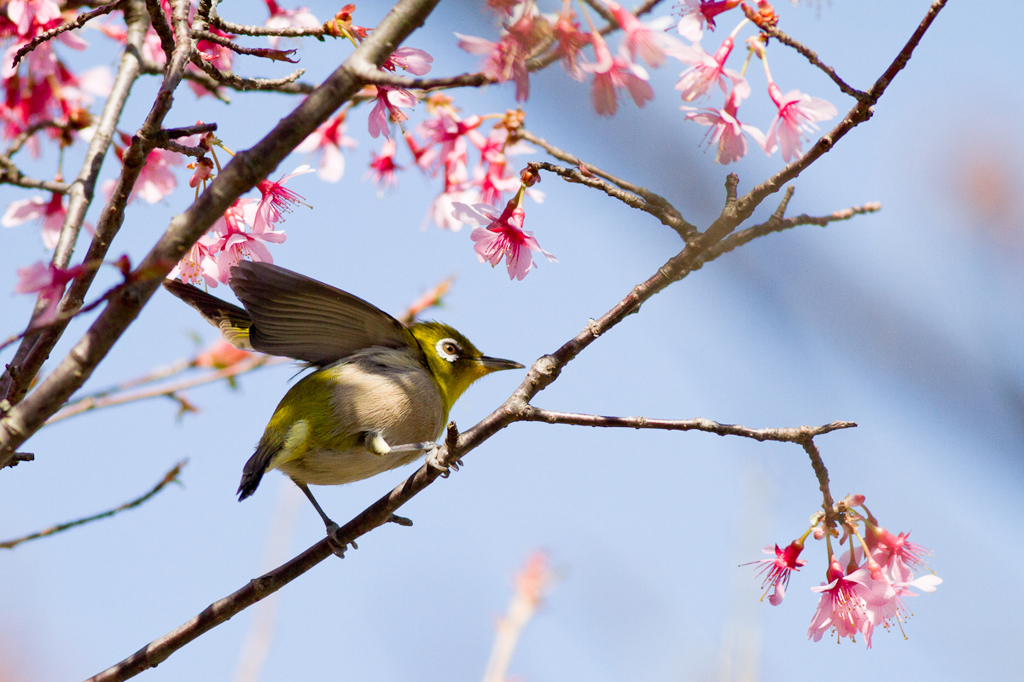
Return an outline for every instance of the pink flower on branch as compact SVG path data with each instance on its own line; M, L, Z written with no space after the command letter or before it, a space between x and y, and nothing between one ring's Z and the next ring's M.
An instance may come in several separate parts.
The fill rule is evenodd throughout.
M46 307L33 321L33 326L39 326L51 323L56 319L56 310L64 292L67 283L74 279L86 270L85 265L79 265L66 270L51 264L47 265L40 261L26 267L17 270L18 282L13 290L17 293L38 293L40 300L46 303Z
M354 148L358 145L354 139L346 136L345 131L345 121L347 110L343 110L320 126L301 143L296 147L296 151L304 153L313 153L321 158L318 171L319 178L328 182L337 182L343 176L345 165L344 157L342 152L342 148Z
M853 641L858 633L863 635L867 648L871 648L871 639L874 627L885 620L884 613L888 604L896 597L895 591L887 582L872 580L868 568L858 568L846 576L837 558L833 557L827 575L831 581L811 590L822 594L808 630L808 638L818 642L827 631L832 630L841 639L848 636Z
M594 75L592 99L596 112L600 115L614 116L618 106L618 88L625 88L639 108L642 107L655 96L648 82L649 77L646 71L639 65L631 62L623 56L613 57L604 39L597 33L592 33L592 40L597 62L583 64L580 68Z
M498 43L494 43L481 38L454 33L459 39L458 46L471 54L486 55L482 68L482 73L494 82L503 82L511 80L516 83L516 101L527 101L529 94L529 72L526 65L526 61L533 51L541 44L550 29L543 17L525 14L508 28Z
M718 1L706 0L682 0L681 4L682 10L682 15L677 28L679 34L693 42L698 42L702 38L704 25L712 30L716 29L715 17L719 14L740 5L741 0L722 0Z
M532 251L539 251L550 261L556 261L555 257L541 248L532 233L522 230L525 214L521 206L526 186L521 186L520 190L499 215L494 208L486 204L476 204L472 206L458 202L454 203L453 217L458 221L483 226L475 228L471 234L471 239L476 243L474 248L481 263L488 262L494 267L504 256L510 279L522 280L534 266Z
M263 242L279 244L286 240L286 234L282 231L275 231L268 226L260 231L245 232L244 212L245 204L237 201L225 212L223 221L218 221L208 234L212 234L216 238L209 244L209 253L215 257L219 270L218 277L223 284L229 281L231 268L243 259L250 259L256 262L273 263L273 257Z
M395 171L402 168L394 163L394 159L397 148L396 141L388 138L383 145L379 155L371 151L373 158L365 177L373 177L379 189L378 196L382 195L384 190L398 185Z
M306 6L290 10L281 8L275 0L265 0L270 16L265 23L268 28L278 29L295 28L314 28L322 25ZM272 48L276 49L281 38L277 36L268 36Z
M819 130L815 122L833 119L838 113L836 107L825 100L808 95L794 89L783 95L775 83L769 83L769 95L778 108L778 112L767 134L766 152L770 154L780 147L783 158L787 163L802 156L802 140L808 138L809 133Z
M66 213L66 208L63 201L63 195L53 192L49 199L39 196L13 202L9 206L0 220L0 225L7 227L13 227L34 220L40 220L42 224L42 238L44 245L47 249L54 249L58 241Z
M410 47L402 47L395 50L382 65L382 69L394 72L399 68L407 71L417 76L423 76L431 70L432 56L424 50Z
M672 23L671 17L661 17L649 22L642 22L633 14L612 0L604 0L610 11L625 34L624 49L629 55L631 61L636 61L638 54L651 68L657 68L664 63L666 50L681 46L679 42L664 32Z
M307 165L302 165L276 182L264 180L256 185L262 196L257 205L253 216L250 222L255 233L262 233L273 230L273 225L283 220L283 214L291 211L294 204L306 205L303 201L304 197L293 191L284 187L285 183L294 177L314 172L312 168Z
M390 130L388 124L389 119L399 124L409 117L397 107L410 108L415 106L418 100L414 95L405 89L387 86L376 86L376 103L368 118L368 129L371 136L375 138L382 134L390 140Z
M567 0L553 27L554 38L560 44L558 49L564 69L569 76L578 81L585 81L585 74L580 68L579 62L582 48L591 42L589 34L580 32L579 25L575 20L574 14Z
M770 545L764 548L763 552L770 555L774 553L774 558L761 560L753 563L762 565L757 574L765 574L762 586L766 594L769 589L773 590L768 601L773 605L778 605L783 601L791 574L806 564L805 560L798 558L803 549L803 538L791 542L785 550L781 550L776 543L774 550Z
M686 106L680 108L691 112L686 115L687 119L710 127L705 137L709 145L718 147L715 162L724 165L737 161L747 153L747 143L743 133L749 134L763 148L766 142L764 134L757 128L751 125L742 123L736 118L739 101L749 95L749 87L745 80L735 85L727 100L723 109L703 109L699 110Z
M728 92L727 83L731 80L733 87L745 80L742 75L723 66L734 46L734 36L728 36L713 56L704 51L698 43L691 47L681 46L674 49L671 54L685 64L690 64L691 68L681 74L680 79L675 88L682 91L682 100L689 102L704 95L713 84L717 83L723 92Z

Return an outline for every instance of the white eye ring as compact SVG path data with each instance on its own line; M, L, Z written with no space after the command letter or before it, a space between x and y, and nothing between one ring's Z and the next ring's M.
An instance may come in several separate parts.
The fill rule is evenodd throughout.
M437 352L440 357L451 363L458 359L458 353L460 349L458 343L453 339L449 338L445 338L438 341L435 347Z

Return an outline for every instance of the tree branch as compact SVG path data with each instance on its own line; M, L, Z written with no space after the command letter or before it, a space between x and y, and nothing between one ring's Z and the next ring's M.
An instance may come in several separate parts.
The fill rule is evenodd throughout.
M754 22L763 33L794 49L808 60L813 65L821 70L833 80L842 92L860 101L866 99L869 95L848 85L832 68L822 62L815 52L789 36L774 26L756 22L757 11L744 3L742 8L747 18Z
M129 0L114 0L116 1L100 7L94 10L80 14L75 19L43 32L39 34L16 51L13 57L13 67L17 68L23 58L41 44L65 32L79 28L93 18L107 14L119 9L126 5Z
M803 426L799 427L754 429L739 425L723 424L711 420L700 418L681 420L650 419L643 417L615 417L559 412L537 408L529 404L519 414L516 421L542 422L550 424L561 424L596 427L668 430L675 431L701 431L723 436L731 435L753 439L761 442L768 441L802 443L807 439L837 430L857 427L857 423L844 421L835 421L825 425L814 427Z
M169 484L173 482L178 483L177 477L183 467L187 464L188 460L182 460L166 473L156 486L143 495L125 504L98 514L73 521L53 526L22 537L6 541L0 542L0 549L11 549L27 541L49 536L81 525L112 516L120 512L140 506L158 493Z

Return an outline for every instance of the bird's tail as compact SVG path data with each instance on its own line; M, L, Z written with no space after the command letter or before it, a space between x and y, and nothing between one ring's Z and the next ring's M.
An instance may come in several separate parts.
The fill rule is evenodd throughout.
M266 472L273 457L280 448L279 444L272 444L266 440L261 440L255 452L246 463L243 468L243 473L237 493L241 502L253 494L259 485L265 472Z

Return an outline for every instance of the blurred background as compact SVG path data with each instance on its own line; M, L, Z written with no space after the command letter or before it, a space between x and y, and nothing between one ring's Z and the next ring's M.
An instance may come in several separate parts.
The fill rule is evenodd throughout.
M860 492L883 526L935 551L929 564L944 581L936 593L909 601L915 617L895 632L876 631L871 651L858 643L805 640L827 564L824 543L810 542L782 606L768 605L752 566L764 546L798 538L821 499L801 447L703 435L515 424L466 458L464 470L428 488L402 510L416 526L378 528L342 561L329 559L272 597L187 646L141 679L258 679L471 680L480 678L518 567L537 548L546 551L556 576L544 604L524 633L509 671L522 680L818 680L829 671L910 679L1016 679L1024 658L1012 628L1024 599L1005 573L1024 562L1020 533L1006 519L1021 502L1024 363L1021 85L1013 2L949 3L873 115L798 179L788 214L820 215L878 200L883 211L826 227L803 227L755 241L667 289L576 359L534 404L556 410L666 418L702 417L756 428L854 420L860 427L817 438L837 496ZM140 402L76 417L40 431L25 447L37 460L0 473L0 541L115 506L151 488L178 459L190 459L175 485L134 511L0 553L0 681L78 680L103 670L323 537L323 524L286 478L273 473L244 505L234 499L240 471L297 369L282 365L188 392L199 412L179 416L172 400ZM358 142L337 185L307 174L288 183L314 208L292 212L274 262L352 292L395 314L443 278L457 277L442 309L427 313L460 329L486 353L530 364L600 316L680 249L678 236L649 217L577 185L544 176L544 203L527 202L525 226L560 262L543 262L521 282L477 262L467 228L452 234L425 222L440 185L412 169L381 197L364 173L382 141L367 136L365 105L350 113L348 133ZM614 118L598 118L589 102L589 84L571 81L557 64L532 78L525 126L564 150L665 196L702 230L721 210L726 172L737 172L744 192L783 166L757 149L724 170L699 146L706 129L684 119L674 86L683 67L674 61L651 75L657 98L642 110L625 100ZM850 83L865 90L883 72L925 14L928 2L834 2L777 6L783 30L812 47ZM96 391L191 355L217 337L192 310L161 290L85 387ZM288 96L233 93L230 106L181 89L167 126L214 120L227 147L247 149L297 103ZM456 49L452 31L496 40L493 19L476 3L448 2L406 43L432 53L435 76L477 69L478 58ZM192 197L185 168L178 168L179 189L159 205L133 202L111 254L139 259ZM783 92L796 88L834 103L842 115L853 103L796 54L775 43L769 47L773 75ZM414 471L411 467L355 484L315 491L322 505L339 523L355 515ZM475 384L450 415L465 430L502 402L522 378L506 371ZM0 291L12 292L17 268L48 257L35 226L4 229ZM297 46L306 81L317 83L351 51L344 41L307 41ZM454 94L465 116L514 108L514 86ZM756 63L742 118L766 131L774 112ZM120 129L135 132L159 85L153 77L138 82ZM3 337L21 330L34 298L2 293ZM66 58L116 66L117 50L99 32L85 32L95 49ZM290 66L239 57L234 70L246 76L281 76ZM221 5L225 19L262 24L263 2ZM386 11L385 2L357 8L355 23L372 27ZM703 42L711 53L739 18L732 11ZM51 368L93 319L83 315L51 358ZM24 166L40 176L53 173L55 153ZM321 22L340 8L315 0L309 8ZM39 194L3 186L1 204ZM272 180L308 160L294 153ZM68 152L64 168L77 171L81 145ZM771 199L754 218L766 218L778 203ZM93 295L117 280L105 272ZM398 164L412 166L408 150L400 146ZM101 179L118 171L108 157Z

